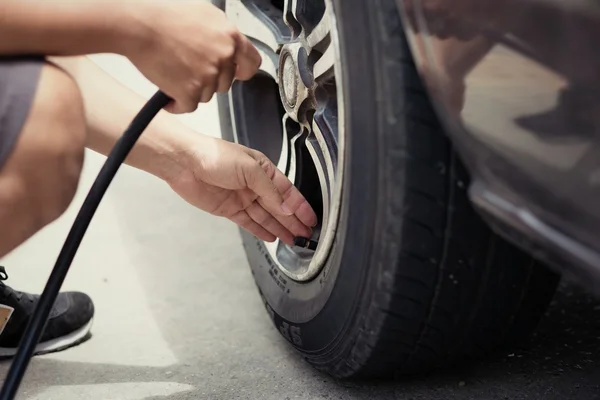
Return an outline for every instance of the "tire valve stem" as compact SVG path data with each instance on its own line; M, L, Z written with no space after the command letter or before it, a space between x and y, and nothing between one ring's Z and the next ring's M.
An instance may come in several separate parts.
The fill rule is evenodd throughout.
M316 250L318 243L317 241L302 237L295 237L294 240L294 245L300 247L301 247L312 250Z

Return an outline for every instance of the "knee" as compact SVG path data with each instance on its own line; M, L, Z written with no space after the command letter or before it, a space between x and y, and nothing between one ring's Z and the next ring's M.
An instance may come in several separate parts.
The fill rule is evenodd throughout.
M11 157L7 162L5 169L14 169L23 181L22 199L28 206L28 211L32 218L30 222L36 231L58 218L69 206L76 192L84 159L84 152L86 137L86 123L82 96L76 83L65 71L51 64L45 64L42 69L33 103Z

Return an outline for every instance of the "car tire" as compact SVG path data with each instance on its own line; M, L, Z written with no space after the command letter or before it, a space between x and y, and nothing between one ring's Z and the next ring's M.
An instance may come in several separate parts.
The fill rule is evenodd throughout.
M332 0L337 23L345 99L345 117L347 141L344 188L336 237L324 271L310 282L297 283L278 272L260 240L242 230L243 243L257 286L275 326L288 341L315 367L339 378L375 377L382 378L411 373L424 372L514 346L529 337L544 313L557 287L559 276L527 254L493 233L472 207L468 198L469 176L443 129L415 67L403 31L401 18L394 0ZM223 138L234 141L235 133L227 94L218 97Z

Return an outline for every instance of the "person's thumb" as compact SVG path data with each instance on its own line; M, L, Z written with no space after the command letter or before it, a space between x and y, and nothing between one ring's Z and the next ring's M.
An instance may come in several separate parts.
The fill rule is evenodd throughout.
M290 216L294 212L286 206L282 196L274 184L270 176L274 176L276 167L265 157L257 160L249 156L250 161L244 164L243 170L246 183L248 188L258 195L261 202L264 208L273 215L279 215Z
M190 101L172 100L164 109L168 112L174 114L182 114L191 113L196 110L198 106L197 102Z

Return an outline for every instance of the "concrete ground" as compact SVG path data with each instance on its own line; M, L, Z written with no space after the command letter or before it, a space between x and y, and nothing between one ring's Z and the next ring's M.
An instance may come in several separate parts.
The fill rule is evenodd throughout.
M19 398L28 400L79 399L125 400L192 399L263 399L276 400L357 399L600 399L600 304L568 285L564 288L528 349L463 369L396 382L365 384L339 383L314 371L295 354L272 327L255 289L235 227L229 222L211 217L188 206L159 181L125 166L110 188L92 223L65 284L65 288L85 291L95 299L97 314L91 340L65 352L34 358L24 381ZM41 291L80 203L104 159L90 152L87 159L79 195L67 214L3 260L10 276L9 284L24 290ZM154 89L121 59L101 56L98 62L136 90L148 97ZM216 107L212 102L184 119L208 134L219 135ZM9 364L0 364L0 373L4 374Z

